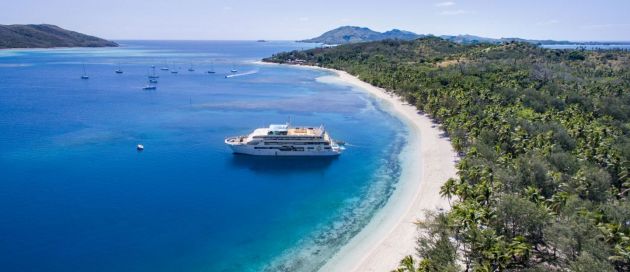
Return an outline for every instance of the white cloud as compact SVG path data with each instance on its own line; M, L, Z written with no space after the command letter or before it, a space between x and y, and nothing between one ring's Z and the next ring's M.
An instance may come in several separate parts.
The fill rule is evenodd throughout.
M537 22L536 25L539 26L546 26L555 24L559 23L559 20L553 19L550 20Z
M457 10L448 10L442 11L438 14L443 15L460 15L474 13L473 11L459 9Z
M297 19L300 21L303 22L309 21L309 18L307 17L301 17Z
M455 4L455 2L447 1L443 2L441 2L434 4L436 7L447 7L454 6Z

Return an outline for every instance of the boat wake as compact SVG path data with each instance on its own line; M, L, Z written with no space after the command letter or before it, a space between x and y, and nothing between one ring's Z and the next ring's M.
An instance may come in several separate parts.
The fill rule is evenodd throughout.
M230 78L242 76L248 75L255 74L259 72L258 70L254 70L245 72L242 73L226 75L225 78Z

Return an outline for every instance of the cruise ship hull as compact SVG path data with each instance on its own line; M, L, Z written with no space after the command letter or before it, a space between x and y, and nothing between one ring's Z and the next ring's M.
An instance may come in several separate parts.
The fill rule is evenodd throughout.
M255 146L243 144L241 145L229 145L233 152L233 153L260 156L337 156L341 154L341 152L332 150L327 150L297 151L293 150L289 151L285 151L278 149L273 148L271 149L255 149Z

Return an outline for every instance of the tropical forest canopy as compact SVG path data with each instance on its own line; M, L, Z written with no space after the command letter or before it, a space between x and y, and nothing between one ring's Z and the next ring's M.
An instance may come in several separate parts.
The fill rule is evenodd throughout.
M458 178L445 181L441 194L451 200L452 208L446 213L433 213L420 223L424 233L418 241L418 253L401 261L400 271L495 271L516 270L539 271L626 271L630 270L630 129L630 51L551 50L525 43L483 44L464 45L433 37L409 41L389 40L281 53L265 60L280 63L302 63L344 70L367 82L394 92L440 123L461 156L457 165Z

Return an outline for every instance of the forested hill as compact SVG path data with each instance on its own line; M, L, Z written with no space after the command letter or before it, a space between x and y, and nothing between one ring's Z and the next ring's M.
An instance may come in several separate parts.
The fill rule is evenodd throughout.
M455 148L462 156L458 164L458 178L446 181L442 188L442 195L449 198L453 205L451 212L431 214L421 225L428 232L418 242L418 253L402 260L400 271L455 271L459 270L492 271L518 270L539 271L630 271L630 265L630 99L630 53L626 51L551 50L524 43L463 45L436 38L423 38L412 41L385 41L353 44L276 54L265 61L283 63L302 63L344 70L372 84L395 92L437 121L450 137Z
M539 40L516 38L501 38L497 39L466 34L462 35L447 35L435 36L431 34L417 34L413 32L395 29L384 32L378 32L365 27L351 26L343 26L332 30L328 31L317 37L299 41L300 42L320 43L332 45L363 42L378 41L390 39L395 40L412 40L424 37L438 37L448 41L465 44L488 43L500 44L506 42L525 42L535 44L544 44L548 45L555 44L579 44L583 45L596 44L603 44L600 42L576 42L548 40ZM605 44L626 44L626 42L605 42Z
M0 25L0 48L41 48L64 47L114 47L119 45L114 42L68 30L52 25L43 24L39 25Z
M305 40L301 40L300 42L305 42L329 44L341 44L383 40L388 39L411 40L425 36L406 31L395 29L381 33L365 27L349 26L343 26L338 28L328 31L317 37Z

